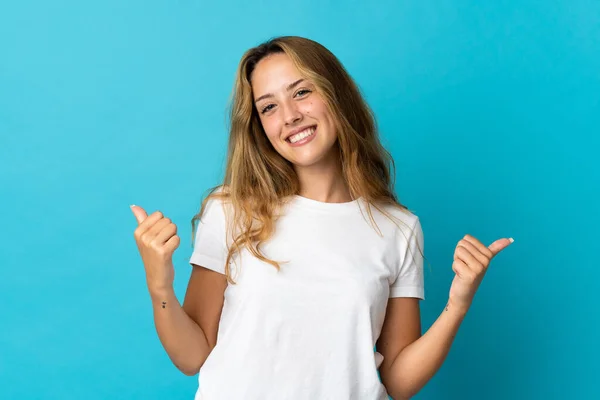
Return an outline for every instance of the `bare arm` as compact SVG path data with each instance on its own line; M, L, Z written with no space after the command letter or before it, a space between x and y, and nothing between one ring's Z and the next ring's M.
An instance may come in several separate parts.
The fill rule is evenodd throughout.
M388 303L388 311L380 339L384 357L390 357L387 362L382 363L380 374L389 394L395 399L407 399L416 394L433 376L441 366L448 353L461 324L472 303L473 299L493 257L513 242L512 238L503 238L497 240L487 247L471 235L467 235L459 241L455 251L452 269L456 274L451 285L448 303L439 317L423 336L417 337L413 330L417 323L418 315L409 299L391 299ZM412 331L414 336L410 337Z
M386 316L382 330L376 346L378 352L382 354L384 358L379 370L382 382L386 388L389 395L394 399L398 400L408 398L404 382L397 378L397 374L394 369L396 366L396 358L406 347L413 343L421 337L420 304L418 298L392 298L388 300ZM401 376L402 380L407 377Z
M378 344L378 349L384 357L380 370L381 378L388 392L393 399L400 400L409 399L421 390L440 368L448 353L461 323L466 313L454 308L449 304L446 309L424 335L417 334L416 326L420 326L417 299L390 299L388 307L388 313Z
M218 326L223 303L223 294L227 284L225 276L216 272L194 265L188 285L183 306L179 302L172 289L167 291L151 292L155 326L159 337L162 344L175 366L185 374L190 376L197 373L216 344Z
M131 208L138 225L133 234L146 271L146 281L152 302L155 327L162 345L175 366L188 376L198 372L216 343L217 331L223 304L223 296L227 283L226 276L193 264L183 307L178 301L173 290L174 271L172 256L180 242L176 225L158 210L149 216L141 206L132 205Z

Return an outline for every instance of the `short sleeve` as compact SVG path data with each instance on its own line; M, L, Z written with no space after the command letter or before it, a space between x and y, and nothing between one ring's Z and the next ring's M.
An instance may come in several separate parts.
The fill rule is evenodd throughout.
M424 300L424 285L423 262L424 240L423 233L420 221L417 216L415 222L411 230L403 234L399 232L400 252L398 274L390 287L390 292L389 297L415 297Z
M225 265L227 254L226 229L226 216L222 200L213 198L207 201L203 214L198 221L195 234L193 251L189 261L192 264L198 265L220 273L225 275Z

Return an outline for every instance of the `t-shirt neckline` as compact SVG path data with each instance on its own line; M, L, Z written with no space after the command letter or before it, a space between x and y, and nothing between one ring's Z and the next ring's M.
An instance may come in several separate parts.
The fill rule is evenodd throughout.
M347 202L338 203L332 202L324 202L308 198L303 196L297 195L293 195L293 204L304 208L308 208L317 210L321 210L329 212L340 212L355 211L359 209L359 203L362 198L360 197L351 201Z

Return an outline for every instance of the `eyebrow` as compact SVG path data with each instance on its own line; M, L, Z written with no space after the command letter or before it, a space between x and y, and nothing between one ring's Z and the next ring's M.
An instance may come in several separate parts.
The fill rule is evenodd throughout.
M286 90L288 91L292 89L304 81L304 78L302 78L294 82L287 86ZM274 97L274 95L270 93L268 93L266 94L261 96L255 100L255 103L257 103L262 100L266 98Z

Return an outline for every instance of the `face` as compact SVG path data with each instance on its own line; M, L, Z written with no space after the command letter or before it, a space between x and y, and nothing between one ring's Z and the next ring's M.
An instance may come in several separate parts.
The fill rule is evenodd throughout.
M252 74L251 79L255 104L264 130L270 142L278 153L297 167L304 167L321 165L327 165L335 154L333 150L337 137L334 120L323 99L312 82L303 78L289 57L283 53L277 53L264 58L257 64Z

